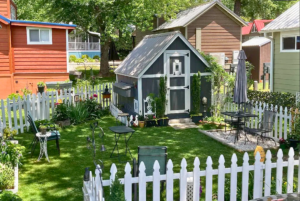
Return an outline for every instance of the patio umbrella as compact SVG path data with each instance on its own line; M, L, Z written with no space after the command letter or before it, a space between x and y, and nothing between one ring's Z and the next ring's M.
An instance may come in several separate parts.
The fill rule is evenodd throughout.
M235 84L233 102L234 102L239 105L239 110L240 108L240 104L243 103L247 102L247 83L246 68L245 61L247 58L245 54L244 50L240 50L238 57L238 64L237 68Z
M109 61L113 60L111 61L113 61L113 67L114 65L114 60L119 60L119 58L115 44L112 40L110 44L109 55Z

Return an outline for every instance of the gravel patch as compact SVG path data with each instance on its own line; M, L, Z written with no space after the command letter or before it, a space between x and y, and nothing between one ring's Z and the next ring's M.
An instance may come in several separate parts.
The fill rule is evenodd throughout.
M257 136L247 135L248 140L245 145L245 136L244 132L241 132L239 140L235 143L234 142L235 135L235 131L230 132L230 131L224 132L226 131L217 131L219 132L213 131L204 131L199 129L200 132L218 141L239 151L254 151L257 145ZM276 146L273 140L265 139L263 144L262 141L259 137L258 144L258 145L264 148L265 149L277 148L280 144L276 142Z

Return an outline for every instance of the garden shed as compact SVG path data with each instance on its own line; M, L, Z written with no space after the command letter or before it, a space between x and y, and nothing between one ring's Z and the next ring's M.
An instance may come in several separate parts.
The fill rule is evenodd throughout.
M252 79L259 82L262 80L263 70L263 64L265 63L269 63L270 61L271 41L270 39L263 37L258 37L250 39L242 44L242 48L247 56L247 61L254 65L254 69L252 71Z
M167 103L165 114L172 118L186 118L192 108L191 95L191 88L192 76L200 71L201 75L201 91L199 99L202 100L203 96L207 98L207 103L206 108L210 107L212 99L212 81L207 77L213 75L209 70L209 64L201 55L187 40L179 31L144 36L143 39L125 59L115 71L116 75L116 82L113 86L114 98L114 104L121 106L122 110L131 114L148 114L148 103L147 98L151 93L157 96L159 89L160 77L167 77L166 83L167 87L167 91L166 95ZM204 108L201 101L200 111L203 111Z

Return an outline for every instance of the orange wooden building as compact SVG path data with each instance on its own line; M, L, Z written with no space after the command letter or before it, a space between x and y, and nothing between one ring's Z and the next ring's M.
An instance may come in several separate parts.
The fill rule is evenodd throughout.
M34 92L37 90L37 82L42 81L63 81L69 79L68 68L68 60L67 56L68 48L68 34L77 27L76 25L27 21L17 20L17 8L12 0L0 0L0 99L7 98L8 95L12 93L21 93L21 89L26 87Z

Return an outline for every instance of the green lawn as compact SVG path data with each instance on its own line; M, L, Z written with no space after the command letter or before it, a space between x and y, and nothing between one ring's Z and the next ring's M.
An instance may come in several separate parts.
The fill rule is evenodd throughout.
M59 157L55 146L55 142L51 140L48 144L48 149L49 157L51 162L49 164L44 158L39 162L36 161L39 153L39 145L36 149L32 157L28 154L25 155L24 165L19 170L19 194L24 200L45 201L79 201L83 200L82 193L83 176L85 167L90 167L93 172L95 168L93 163L91 150L87 149L86 137L92 133L89 128L90 122L86 122L85 124L69 127L61 130L61 138L60 142L61 154ZM218 167L218 161L220 154L224 155L226 161L225 166L229 167L231 163L231 155L236 152L238 159L238 164L242 166L242 159L243 153L240 153L200 133L198 129L176 130L170 127L161 128L160 126L154 128L137 128L136 131L130 141L129 146L134 157L137 157L137 147L141 145L159 145L168 147L168 158L173 160L174 168L174 172L178 173L180 170L180 163L182 158L186 158L188 166L187 167L188 171L192 171L194 158L198 156L201 162L200 166L202 170L206 167L206 160L208 156L212 157L214 169ZM98 121L105 133L104 142L107 152L98 152L98 158L104 161L104 179L109 179L111 163L115 163L118 169L118 176L124 178L124 163L119 163L117 158L111 159L110 154L114 145L114 135L108 128L115 125L115 119L111 116L107 116ZM31 133L20 134L16 138L20 144L28 147L33 137ZM178 188L179 184L177 180L174 184L175 190L174 197L178 200ZM253 164L253 154L249 152L250 160L250 164ZM119 147L124 147L124 141L122 138L119 143ZM214 187L216 190L217 184L217 178L214 176ZM98 147L101 143L101 139L97 138ZM205 179L203 178L202 183L205 187ZM152 194L149 190L149 201ZM109 193L107 187L105 192ZM128 161L132 160L127 156ZM120 152L124 152L123 148Z

